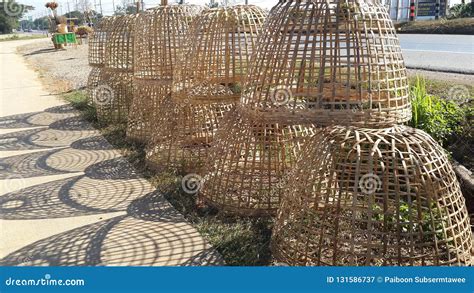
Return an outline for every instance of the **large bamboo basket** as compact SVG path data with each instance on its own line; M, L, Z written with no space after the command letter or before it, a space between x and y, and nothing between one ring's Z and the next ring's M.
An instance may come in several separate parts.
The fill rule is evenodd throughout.
M405 121L411 116L406 71L395 31L386 10L378 4L357 4L352 1L347 2L315 0L289 1L280 1L271 11L257 43L256 52L252 58L247 81L243 88L240 115L249 117L247 133L258 133L261 141L272 141L274 135L273 124L283 128L294 127L300 128L311 123L322 126L333 124L363 124L377 126ZM240 130L229 127L226 134L216 138L212 160L221 163L211 169L214 174L226 174L214 180L207 180L201 191L203 199L220 207L224 211L230 211L242 214L274 214L277 204L258 205L250 204L246 207L240 203L269 202L268 195L272 185L277 184L292 164L281 164L278 155L289 151L296 156L297 149L291 139L280 140L271 148L259 147L259 157L272 158L266 161L254 159L256 146L263 143L241 143ZM228 170L239 176L234 178L229 191ZM281 192L275 188L273 203L278 203ZM242 128L237 120L224 122ZM249 141L254 138L247 136Z
M208 151L211 145L215 130L217 129L222 118L230 109L233 105L225 103L199 104L185 104L177 103L169 97L162 102L159 106L161 115L157 116L153 121L157 126L154 128L152 144L147 148L146 157L149 168L158 171L176 171L180 173L202 173L207 159ZM179 120L175 118L179 116Z
M219 209L225 213L249 216L274 215L280 204L281 192L277 187L285 172L294 165L297 154L307 138L315 133L312 125L303 126L299 125L288 125L276 123L268 123L263 119L246 115L237 109L235 109L229 113L219 129L210 152L206 175L201 177L205 179L202 185L200 196L206 203Z
M155 119L158 111L157 106L171 91L173 72L179 50L186 47L186 37L190 24L195 16L204 9L196 5L165 5L150 10L146 13L139 16L135 31L135 66L134 70L135 90L128 122L127 135L128 139L145 143L149 140L151 133L151 121Z
M114 17L113 19L107 27L107 40L105 48L105 67L111 70L127 72L133 72L134 66L134 56L135 28L137 17L138 19L139 14L134 14L132 15L125 15Z
M265 14L263 10L253 5L239 5L230 7L221 7L204 11L194 22L188 36L189 41L187 47L180 52L181 56L177 61L174 78L172 96L176 109L162 108L157 116L169 118L176 127L153 132L147 158L151 166L157 166L164 163L163 168L172 171L179 169L185 169L191 172L200 170L200 166L207 158L209 148L224 112L230 110L240 99L241 89L254 48L258 34L264 22ZM157 130L161 126L157 124L153 129ZM191 168L195 162L195 169Z
M455 175L444 150L425 132L403 126L379 129L349 128L334 126L319 132L306 147L292 172L288 176L288 182L273 233L272 248L276 260L291 265L324 265L379 266L394 265L399 266L426 265L471 265L472 234L464 199Z
M95 87L89 88L92 103L96 108L98 121L105 124L114 123L126 123L133 93L133 72L119 71L107 68L101 68L97 80L97 84Z
M96 98L95 96L96 92L96 88L101 84L103 76L102 73L103 67L99 67L93 66L89 74L87 84L87 96L88 104L93 105Z
M95 25L92 33L90 34L88 42L88 60L90 66L99 67L103 67L105 64L105 45L107 41L107 34L110 30L109 26L113 21L113 17L104 17Z
M296 1L281 1L272 9L258 44L256 56L250 70L250 77L242 96L242 102L257 115L264 115L266 119L278 122L297 123L308 121L321 125L342 124L373 126L391 125L409 120L411 115L406 70L397 35L389 15L383 6L365 1L308 0Z

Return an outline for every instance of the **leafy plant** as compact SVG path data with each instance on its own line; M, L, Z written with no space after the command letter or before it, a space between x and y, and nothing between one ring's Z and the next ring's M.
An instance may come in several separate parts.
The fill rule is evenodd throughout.
M415 128L421 129L425 131L441 144L445 146L448 144L448 139L461 131L461 126L464 119L464 111L455 102L441 99L442 98L428 94L426 87L426 81L418 76L415 83L411 88L412 118L409 125Z
M474 2L469 2L471 3L464 3L458 4L450 8L448 14L448 18L450 19L461 18L474 17Z

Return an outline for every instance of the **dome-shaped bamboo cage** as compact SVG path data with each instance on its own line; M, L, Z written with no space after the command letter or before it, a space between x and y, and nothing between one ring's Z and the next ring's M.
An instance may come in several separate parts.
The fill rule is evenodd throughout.
M91 89L92 95L92 102L96 107L98 120L103 123L122 122L127 121L128 111L131 103L133 91L134 40L134 27L138 15L125 15L112 18L108 23L105 30L107 36L105 46L105 66L101 69L99 87Z
M297 153L301 148L307 138L314 134L315 128L301 125L284 125L276 123L268 123L263 119L249 116L234 109L222 121L216 138L210 151L208 164L206 166L207 175L203 176L205 180L202 185L200 196L206 203L219 209L224 213L250 216L273 215L280 205L280 194L276 188L285 172L294 165Z
M133 94L133 73L106 68L98 68L97 77L98 75L96 86L91 88L90 90L92 102L96 109L99 122L104 123L126 123L129 111L129 107Z
M102 69L105 65L105 44L107 40L107 33L109 30L108 26L113 22L113 17L104 17L96 24L92 33L89 38L88 45L88 57L89 65L92 67L88 77L87 88L87 93L88 101L91 105L96 97L93 95L97 92L96 88L99 84L101 82L100 78L102 77L101 72Z
M403 126L375 129L352 127L330 126L314 136L302 152L294 170L288 174L288 181L273 233L272 246L273 254L277 261L292 265L324 265L379 266L394 265L398 266L413 265L471 265L472 234L464 199L454 172L444 151L429 135L422 131Z
M285 164L281 164L280 153L285 150L276 151L267 146L272 139L283 135L283 129L290 127L302 130L297 136L306 134L310 125L324 126L333 123L341 124L360 123L379 126L408 120L411 116L406 72L397 37L389 16L384 8L375 4L359 4L353 1L289 0L279 2L271 11L262 31L249 71L249 76L243 88L240 111L256 122L247 124L250 129L245 131L256 134L243 145L239 134L243 129L227 128L218 133L215 139L216 150L211 151L209 173L201 192L202 198L223 210L236 211L240 209L242 214L250 213L248 203L258 201L264 202L271 187L264 184L250 182L278 182L285 170L291 167L294 159L287 156ZM265 129L268 125L278 125L278 135ZM267 204L268 213L274 213L279 204ZM255 187L244 193L242 187L251 184ZM273 197L278 198L282 194L275 188ZM236 120L225 124L237 126L240 121ZM264 208L261 204L255 214L263 213ZM301 143L288 143L287 148ZM223 162L219 165L212 165L213 161ZM287 153L296 155L296 149ZM237 203L231 208L227 203ZM254 154L255 150L259 152L258 156Z
M157 116L166 117L174 127L166 128L161 127L157 124L154 129L147 153L147 160L150 166L172 171L183 169L191 172L199 170L207 159L208 151L219 122L226 112L240 99L242 83L247 74L248 66L255 47L257 36L263 25L266 14L262 9L252 5L235 5L237 6L215 8L204 11L194 22L188 36L189 41L186 49L181 51L175 69L171 101L164 102Z
M95 25L93 31L89 37L88 42L88 57L89 65L95 67L103 67L105 64L105 45L107 41L107 32L110 31L108 27L112 21L113 17L104 17Z
M411 114L406 70L398 38L394 27L389 15L383 6L365 1L345 0L305 0L297 1L289 0L279 2L272 10L260 40L254 63L250 71L250 78L242 95L242 103L257 115L279 122L300 123L305 120L322 125L360 124L365 127L387 125L408 121Z
M176 62L178 50L185 46L186 36L192 19L202 11L202 7L195 5L167 5L166 1L162 1L162 6L149 10L138 19L135 31L135 55L134 80L135 84L134 95L129 115L127 133L127 138L142 142L147 142L150 136L151 128L150 122L157 117L157 107L164 98L171 93L171 88L173 77L173 68Z

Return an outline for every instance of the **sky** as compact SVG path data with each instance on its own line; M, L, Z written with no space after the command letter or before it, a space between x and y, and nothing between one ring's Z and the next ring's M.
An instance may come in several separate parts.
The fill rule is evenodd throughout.
M111 15L113 12L113 6L121 6L125 3L132 3L137 0L86 0L90 3L92 10L95 5L100 12L99 5L101 1L104 15ZM38 18L47 15L48 11L45 7L46 2L53 0L15 0L22 4L31 5L35 7L35 9L27 14L26 17ZM72 11L75 10L76 3L80 3L85 0L55 0L59 3L58 12L60 15L68 12L68 8ZM260 6L264 8L270 8L276 4L279 0L248 0L249 4L252 4ZM159 0L143 0L145 3L145 8L150 8L159 5L161 1ZM211 1L207 0L185 0L185 3L205 5ZM228 0L228 4L244 4L246 0ZM176 0L167 0L171 3L176 2Z

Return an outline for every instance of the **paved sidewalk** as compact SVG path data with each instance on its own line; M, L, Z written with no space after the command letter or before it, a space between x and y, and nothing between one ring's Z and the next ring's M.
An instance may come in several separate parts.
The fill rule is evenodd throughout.
M34 72L28 68L21 57L15 53L16 47L33 41L12 41L0 43L0 261L0 265L34 265L75 266L112 265L116 266L205 265L218 265L223 263L220 257L189 223L145 180L139 176L124 158L94 129L86 122L82 120L74 109L43 89Z

